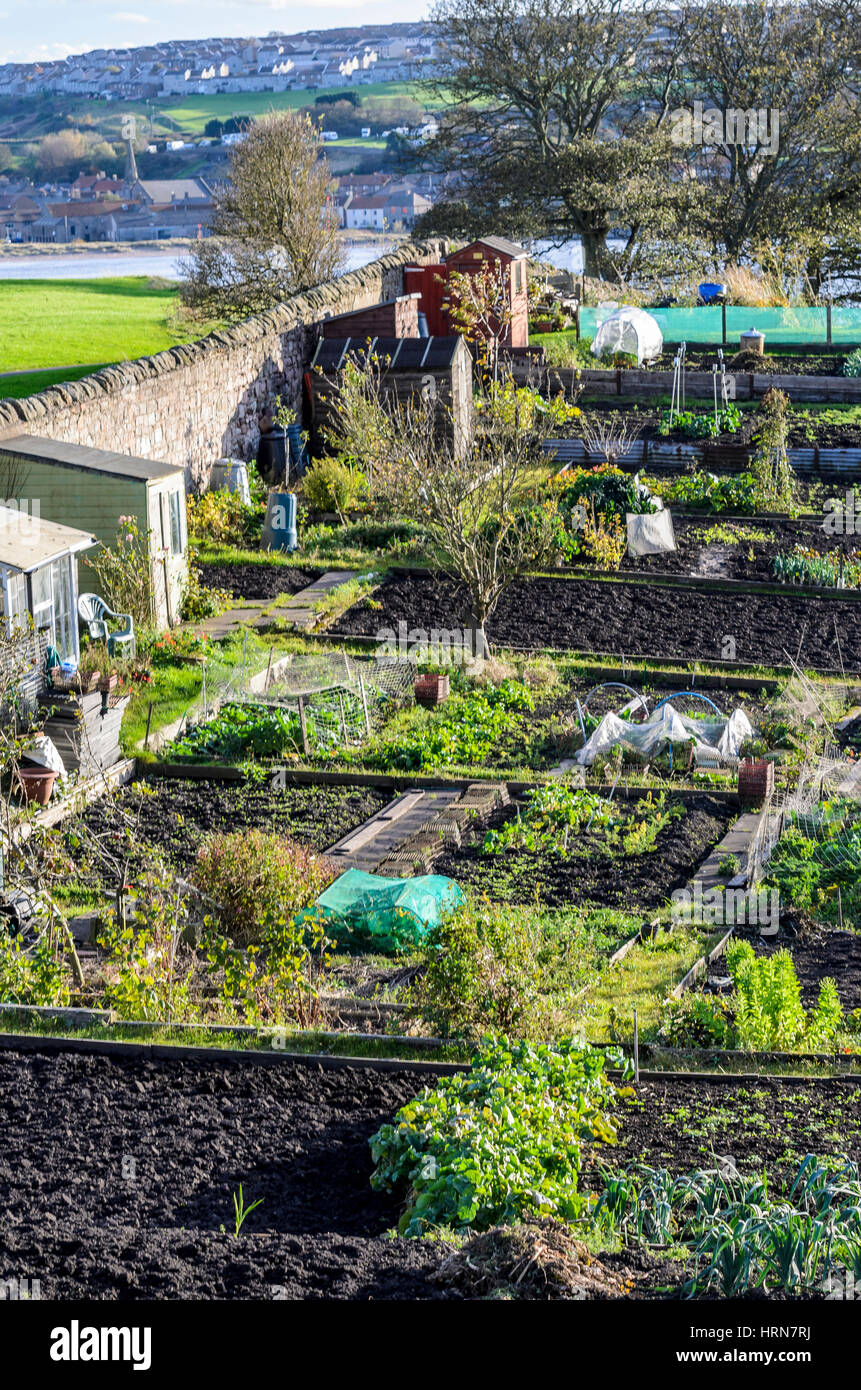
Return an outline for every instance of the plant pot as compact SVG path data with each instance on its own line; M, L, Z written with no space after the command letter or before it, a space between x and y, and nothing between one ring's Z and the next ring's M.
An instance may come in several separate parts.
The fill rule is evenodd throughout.
M46 768L19 768L19 775L23 789L25 800L29 803L35 803L42 806L48 805L58 773Z
M450 691L450 680L448 674L436 673L429 673L415 676L414 687L415 699L419 704L434 705L439 704L448 698Z

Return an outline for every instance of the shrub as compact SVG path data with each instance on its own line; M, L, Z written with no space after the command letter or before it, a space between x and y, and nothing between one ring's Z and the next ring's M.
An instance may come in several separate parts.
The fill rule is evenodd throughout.
M198 496L190 495L187 499L188 538L193 542L229 545L241 548L257 545L261 536L265 510L266 489L253 464L249 466L250 504L244 503L239 493L221 489L208 491Z
M196 622L204 620L221 612L228 606L231 596L227 591L209 587L203 583L200 571L195 562L194 552L190 552L188 558L188 573L182 589L180 612L181 622Z
M361 469L342 458L333 456L318 460L308 469L303 481L303 494L308 506L317 511L336 511L342 523L346 521L346 513L359 505L366 498L368 489L367 477Z
M658 1040L671 1047L688 1048L726 1047L731 1039L732 1030L726 1003L720 997L688 991L680 999L668 998L663 1006Z
M308 846L274 833L252 829L211 835L199 850L190 880L220 905L224 931L237 945L257 940L267 920L283 920L306 908L333 879L335 871L331 863Z
M823 1047L833 1040L842 1023L842 1012L833 979L823 979L816 1008L806 1013L801 1001L801 991L792 957L787 950L779 950L768 956L756 956L749 942L735 939L727 947L727 962L735 987L735 1028L738 1045L745 1050L791 1050L800 1046Z
M623 1065L621 1055L567 1040L552 1047L485 1039L469 1073L444 1077L434 1089L427 1089L397 1113L394 1124L384 1124L370 1142L375 1169L370 1182L376 1190L408 1189L406 1207L398 1226L401 1235L418 1236L435 1227L483 1230L497 1224L515 1222L533 1211L565 1220L578 1218L588 1201L578 1189L584 1142L614 1143L617 1131L609 1115L618 1093L605 1074L605 1065Z
M537 963L538 923L534 908L503 906L472 898L429 933L422 951L423 970L410 992L410 1011L439 1034L478 1037L487 1031L515 1032L521 1036L530 1032L539 1006L539 968Z
M155 610L152 566L150 558L147 534L141 532L134 516L121 516L115 546L98 549L93 558L84 558L81 563L95 573L100 591L114 612L132 615L137 630L146 628L152 624Z

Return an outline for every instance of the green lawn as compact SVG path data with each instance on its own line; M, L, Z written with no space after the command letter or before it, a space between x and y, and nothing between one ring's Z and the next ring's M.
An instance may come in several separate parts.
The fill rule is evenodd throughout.
M200 335L173 322L178 296L174 288L153 288L145 277L114 277L95 280L8 280L0 282L0 372L38 371L41 377L46 370L75 365L95 369L98 365L132 359L157 352ZM0 394L19 396L24 393L20 377L0 381ZM73 373L53 373L54 381L41 381L33 389L72 377Z

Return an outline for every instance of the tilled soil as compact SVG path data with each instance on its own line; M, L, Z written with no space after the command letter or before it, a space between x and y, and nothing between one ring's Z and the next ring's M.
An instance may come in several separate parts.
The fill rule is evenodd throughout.
M94 804L82 812L82 820L97 833L119 830L130 818L143 854L155 846L178 872L187 872L193 863L202 839L209 833L256 828L281 833L312 844L316 850L325 850L384 807L392 795L370 787L289 786L281 790L273 789L270 782L168 779L125 787L111 800Z
M371 1191L369 1137L429 1080L406 1067L394 1073L284 1065L268 1069L245 1061L174 1060L4 1052L0 1054L0 1184L8 1197L0 1232L0 1278L38 1280L42 1299L423 1299L459 1296L435 1277L448 1251L439 1245L385 1237L399 1215L399 1198ZM854 1082L713 1081L644 1080L619 1107L620 1137L612 1148L597 1146L586 1156L585 1186L601 1187L600 1168L641 1161L682 1173L730 1156L741 1172L756 1174L767 1164L773 1193L808 1152L861 1158L861 1088ZM600 1261L635 1289L666 1289L680 1274L646 1252L625 1251ZM233 1198L242 1183L245 1204L261 1199L237 1238L233 1233Z
M291 566L248 562L240 564L216 564L200 562L198 566L203 584L210 588L225 590L235 599L260 600L270 600L282 595L293 595L313 583L322 574L321 570L306 570Z
M733 365L734 350L724 351L727 372L743 374L752 369L758 374L805 375L837 377L842 376L843 365L851 350L848 346L844 352L831 354L789 354L781 356L769 351L764 359L751 368L746 362ZM686 350L685 362L688 371L710 371L717 358L717 347L711 350ZM644 365L640 370L673 371L674 351L666 351L658 358Z
M434 872L451 876L462 885L470 884L493 899L528 904L538 897L547 906L560 907L593 903L608 907L656 908L675 890L684 886L712 847L722 838L738 813L737 808L705 794L685 799L685 816L671 821L658 833L655 850L637 855L608 852L602 831L571 838L569 855L508 849L496 855L482 854L483 832L472 842L449 850L435 862ZM496 813L489 823L494 829L516 814L516 806Z
M712 1166L716 1157L731 1157L740 1172L757 1175L767 1166L772 1196L777 1192L772 1179L792 1177L806 1155L845 1155L857 1162L861 1161L861 1088L857 1081L823 1080L795 1083L768 1078L725 1083L703 1077L691 1082L673 1079L642 1081L635 1089L635 1099L621 1103L619 1141L609 1155L614 1168L640 1161L679 1173ZM599 1159L607 1167L607 1151L591 1155L586 1181L597 1186Z
M453 1295L428 1279L442 1257L425 1243L384 1238L399 1216L397 1199L371 1191L369 1138L426 1083L422 1074L257 1066L244 1063L189 1062L2 1053L0 1057L0 1112L4 1139L0 1156L0 1185L6 1197L0 1233L0 1278L39 1279L42 1299L312 1298L381 1299L439 1298ZM232 1200L242 1183L245 1204L263 1199L235 1238Z
M782 594L732 594L699 588L658 588L647 584L556 578L536 578L516 582L502 596L488 624L489 639L497 645L533 650L545 648L708 660L726 659L729 638L735 643L734 660L761 665L788 665L787 654L807 666L835 670L856 668L861 652L861 605L855 602ZM338 618L338 635L373 635L383 627L396 629L400 620L410 628L457 629L464 625L468 608L465 592L451 580L425 572L399 572L374 592L373 600L382 607L373 610L365 599Z
M846 556L858 556L861 546L856 536L827 536L815 520L787 521L752 520L739 523L721 522L720 517L695 519L673 516L673 524L678 549L673 552L640 557L624 556L621 569L655 574L664 573L719 579L775 583L774 562L776 554L790 552L797 545L823 553L842 550ZM704 539L709 532L714 532L714 539ZM754 532L757 539L749 539Z

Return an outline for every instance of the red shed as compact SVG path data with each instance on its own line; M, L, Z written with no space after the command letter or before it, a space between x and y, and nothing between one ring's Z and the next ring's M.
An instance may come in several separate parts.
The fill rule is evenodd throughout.
M404 267L404 290L421 294L420 310L426 317L431 335L448 335L453 329L443 304L447 294L448 273L452 270L465 273L480 271L487 264L495 262L501 264L506 272L511 300L511 324L502 345L513 348L527 347L528 342L527 251L522 247L501 237L489 236L478 239L446 257L442 264Z

